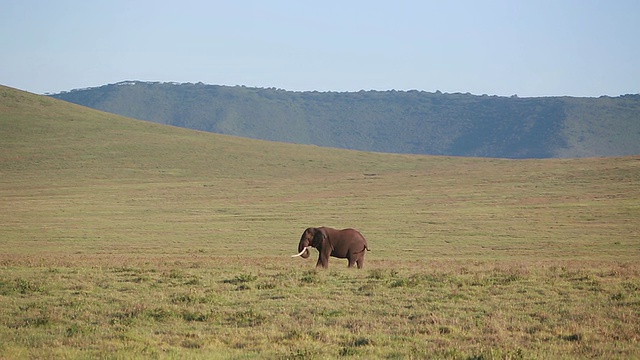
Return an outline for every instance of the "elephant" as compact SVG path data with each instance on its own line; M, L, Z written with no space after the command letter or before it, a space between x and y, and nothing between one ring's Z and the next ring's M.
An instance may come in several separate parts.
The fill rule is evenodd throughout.
M361 233L353 229L346 229L340 230L328 227L310 227L303 232L298 247L299 254L291 256L296 257L308 258L310 254L309 248L314 246L319 252L319 256L316 267L328 268L329 256L348 259L348 267L353 267L356 263L359 270L362 268L366 251L371 251L368 247L367 241Z

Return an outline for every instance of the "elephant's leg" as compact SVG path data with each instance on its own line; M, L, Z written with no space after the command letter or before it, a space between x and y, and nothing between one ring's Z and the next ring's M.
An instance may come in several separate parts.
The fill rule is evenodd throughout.
M363 266L364 260L364 256L361 256L356 260L358 269L361 269Z
M348 260L348 268L350 268L357 264L356 263L358 255L353 253L351 250L348 250L346 257Z
M321 256L318 259L316 266L317 267L328 268L328 258Z

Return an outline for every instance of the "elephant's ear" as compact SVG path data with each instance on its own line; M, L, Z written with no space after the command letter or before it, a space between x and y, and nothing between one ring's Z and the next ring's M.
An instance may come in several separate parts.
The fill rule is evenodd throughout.
M311 245L317 249L321 248L323 244L326 239L326 235L323 231L319 229L314 229L316 230L313 237Z
M332 252L333 251L333 247L326 232L322 229L318 229L314 238L314 247L320 250L321 249L329 249L328 251Z

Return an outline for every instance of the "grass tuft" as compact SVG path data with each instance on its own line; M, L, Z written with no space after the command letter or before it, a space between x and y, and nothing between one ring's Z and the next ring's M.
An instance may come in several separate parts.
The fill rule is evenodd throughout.
M228 279L223 281L225 283L239 285L237 284L242 284L255 281L259 278L257 276L250 274L241 274L239 275L238 275L232 279Z

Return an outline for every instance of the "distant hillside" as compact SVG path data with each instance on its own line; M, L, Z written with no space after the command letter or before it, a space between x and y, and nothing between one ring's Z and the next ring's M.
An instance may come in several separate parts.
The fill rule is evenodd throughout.
M280 143L196 131L127 118L44 96L37 95L0 85L0 180L0 184L25 183L36 177L50 186L77 186L87 181L90 185L102 182L151 183L173 179L204 180L209 183L217 179L224 184L235 182L228 179L258 180L263 179L290 179L293 173L311 173L319 168L332 173L368 173L416 167L417 156L372 153L294 144Z
M94 88L74 90L50 96L85 106L130 117L187 128L259 139L379 152L507 158L536 158L614 156L640 154L640 95L627 95L618 97L582 98L560 97L527 98L435 93L416 91L365 91L346 93L324 92L294 92L285 90L196 84L155 83L128 81Z

